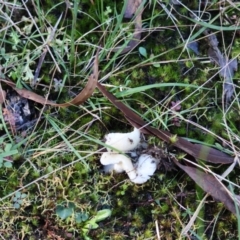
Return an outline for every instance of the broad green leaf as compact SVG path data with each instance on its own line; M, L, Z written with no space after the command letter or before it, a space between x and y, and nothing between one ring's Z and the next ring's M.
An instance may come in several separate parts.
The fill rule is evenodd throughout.
M153 63L153 66L157 68L161 67L160 66L160 64L158 63Z
M77 223L81 223L83 221L82 218L82 214L77 212L76 214L75 212L75 220Z
M56 210L56 214L63 220L72 215L73 211L73 209L71 208L65 208L61 206L57 206Z
M85 228L92 229L97 229L99 225L95 222L91 220L85 225Z
M98 224L96 222L102 221L103 220L110 216L112 211L109 209L103 209L105 210L101 210L97 212L97 215L88 221L87 222L85 226L85 228L91 229L95 229L98 228Z
M75 215L75 219L77 223L80 223L85 221L89 218L88 215L89 214L77 212Z
M54 170L52 166L48 166L47 168L47 172L50 173Z
M22 195L21 193L21 198L23 199L27 197L27 194L23 193Z
M16 198L20 198L21 196L21 192L16 192L15 195Z
M18 153L18 151L16 150L12 150L10 151L1 153L0 155L0 159L2 157L5 157L13 155Z
M75 204L73 202L69 202L67 205L68 208L73 208L74 209L75 208Z
M160 64L159 63L153 62L152 65L157 68L161 67L160 66ZM151 59L154 59L155 57L153 53L151 53L150 56Z
M20 204L18 203L14 203L13 206L15 209L19 209L20 208Z
M139 47L139 53L146 58L147 58L147 52L145 48L143 47Z
M81 218L82 216L82 221L86 221L89 217L87 213L82 213L82 214Z
M66 206L61 205L57 205L56 210L56 214L63 220L72 215L74 210L75 205L73 203L70 203L66 204Z
M5 145L4 151L7 152L9 152L11 150L12 146L12 144L8 143Z
M98 211L96 216L94 218L96 222L102 221L103 220L110 216L111 216L111 212L113 212L109 209L106 209Z
M7 168L12 168L12 163L8 161L7 161L5 162L4 162L3 166Z

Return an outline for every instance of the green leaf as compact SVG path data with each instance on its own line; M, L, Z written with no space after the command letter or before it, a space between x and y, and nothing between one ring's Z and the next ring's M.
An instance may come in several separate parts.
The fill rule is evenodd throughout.
M15 209L19 209L20 208L20 204L18 203L14 203L13 206Z
M158 63L153 63L153 66L157 68L161 67L160 66L160 64Z
M113 212L109 209L106 209L98 211L96 216L94 218L96 222L102 221L103 220L110 216L111 216L111 212Z
M65 208L62 206L57 206L56 210L56 214L63 220L72 215L73 211L73 209L71 208Z
M224 149L219 143L215 143L215 146L220 150L224 150Z
M68 208L70 208L74 209L75 208L75 204L73 202L69 202L67 205Z
M21 196L21 192L16 192L15 195L16 198L20 198Z
M19 152L16 150L12 150L10 151L1 153L0 156L1 157L5 157L17 154Z
M139 53L146 58L147 58L147 52L145 48L143 47L139 47Z
M82 221L86 221L89 217L90 216L86 213L82 213Z
M98 224L97 223L95 223L103 220L110 216L112 211L109 209L106 209L98 211L96 216L91 219L87 221L86 225L83 227L90 229L94 229L98 228Z
M11 39L13 42L13 44L12 49L17 50L17 46L21 41L17 32L15 31L13 31L10 33Z
M83 221L82 218L82 214L77 212L76 214L75 212L75 220L77 223L81 223Z
M86 221L89 217L87 213L83 213L77 212L75 214L75 219L77 223L80 223Z
M22 195L21 193L21 198L23 199L27 197L27 194L23 193Z
M157 68L161 67L160 66L160 64L159 63L153 62L152 65ZM151 53L150 56L151 59L154 59L155 57L153 53Z
M48 166L47 171L47 173L50 173L54 170L52 166Z
M95 222L93 220L93 219L89 221L85 226L85 228L92 229L97 229L99 225Z
M64 203L64 205L57 205L56 210L56 214L63 220L72 215L74 211L75 206L74 203L68 203L67 205L66 203L66 207Z
M5 152L9 152L11 150L12 146L12 144L8 143L7 145L6 143L4 150Z
M7 168L12 168L12 163L8 161L7 161L5 162L4 162L3 166Z

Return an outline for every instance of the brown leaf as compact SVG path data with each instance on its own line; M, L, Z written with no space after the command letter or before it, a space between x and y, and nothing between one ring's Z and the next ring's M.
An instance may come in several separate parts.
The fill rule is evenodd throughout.
M141 0L128 0L127 3L124 15L125 18L132 18L134 14L140 5L141 4Z
M232 79L234 76L234 72L237 71L238 66L237 59L230 59L229 61L228 57L221 53L221 52L218 47L219 43L215 34L210 34L208 30L205 30L204 33L207 37L206 39L207 39L209 47L208 51L208 55L220 68L219 74L224 80L224 93L226 97L227 103L231 99L235 88Z
M226 154L222 152L204 145L198 144L194 144L181 137L177 137L174 142L170 141L173 136L172 134L166 131L157 129L151 127L145 122L135 113L125 105L113 95L106 90L104 86L97 82L97 87L114 105L116 107L124 114L126 119L135 127L140 128L142 132L153 135L166 142L175 146L197 159L199 159L214 163L229 164L233 162L233 158Z
M236 214L236 209L235 204L233 200L226 189L226 188L217 178L210 174L202 171L197 168L183 165L179 163L176 159L173 159L173 160L177 166L186 172L203 190L207 193L211 195L214 199L223 203L227 209L231 211L232 213Z
M3 119L8 123L9 123L10 126L13 134L17 133L16 132L16 126L15 121L16 123L16 117L20 117L19 116L18 114L11 111L6 108L3 108L2 115L3 115Z
M143 9L142 0L128 0L126 8L124 15L125 18L132 18L135 13L136 15L134 20L135 26L135 28L132 40L130 40L130 41L126 47L121 51L121 54L125 53L131 50L136 47L139 43L141 38L142 24L142 15ZM112 50L114 51L115 52L116 52L122 47L118 47Z
M6 91L3 90L0 84L0 104L4 103L6 96Z
M31 100L41 104L45 104L58 107L67 107L73 105L79 105L86 101L92 94L96 86L98 79L98 52L97 52L93 68L93 72L94 73L89 76L88 81L85 87L75 98L68 102L60 104L58 104L48 100L41 96L35 93L25 89L20 89L16 88L16 86L13 82L9 80L1 79L0 80L4 82L13 88L20 96Z
M180 102L182 101L178 100L176 102L172 101L171 102L171 110L176 111L180 111L181 110L181 106Z

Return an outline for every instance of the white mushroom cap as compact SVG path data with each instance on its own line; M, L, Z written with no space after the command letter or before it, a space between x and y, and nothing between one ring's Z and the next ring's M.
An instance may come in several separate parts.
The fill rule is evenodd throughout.
M140 130L136 128L134 128L134 129L132 132L128 133L110 133L106 135L106 144L112 146L112 147L124 152L127 152L132 150L135 149L140 142ZM108 152L117 152L112 149L111 148L107 148Z
M150 155L146 154L143 154L139 157L137 165L138 174L146 175L151 176L153 175L157 168L159 161Z
M150 178L154 173L156 171L157 167L159 161L150 155L146 154L142 154L139 158L138 161L135 166L136 168L136 175L137 175L135 179L131 179L132 182L139 184L145 183L146 181L150 179Z

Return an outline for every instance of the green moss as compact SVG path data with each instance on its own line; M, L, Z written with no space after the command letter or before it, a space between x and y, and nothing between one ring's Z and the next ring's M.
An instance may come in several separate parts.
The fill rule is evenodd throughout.
M71 201L76 205L76 211L88 213L90 218L94 217L98 209L110 208L113 216L99 223L99 228L89 231L88 236L94 239L143 239L156 237L155 220L159 225L166 239L179 239L182 227L188 223L189 212L179 207L179 202L185 207L193 212L197 207L194 183L181 171L170 173L158 169L156 175L144 185L135 185L126 180L126 174L101 174L98 149L100 145L84 136L88 136L96 140L101 140L108 131L113 132L117 131L126 132L132 129L119 109L115 108L100 92L95 91L90 100L84 103L84 109L76 107L48 109L45 113L50 115L64 137L64 139L45 118L41 127L37 126L37 137L28 141L21 152L26 159L15 161L12 169L0 169L1 181L0 196L4 197L24 186L23 192L28 194L28 198L19 210L12 209L13 204L11 195L1 203L4 210L1 214L2 226L8 233L4 237L9 240L18 231L20 238L32 239L35 233L45 229L64 239L63 232L69 232L76 238L83 238L82 231L85 222L77 223L72 216L62 221L56 213L56 204ZM191 60L183 61L189 58L186 52L182 53L183 47L178 46L183 42L174 30L154 31L140 44L146 48L149 57L152 52L158 61L163 61L158 68L152 66L151 62L143 63L137 48L131 52L116 57L108 50L119 44L125 33L116 37L128 24L128 20L118 26L119 14L122 8L122 2L103 1L99 0L93 2L85 0L80 2L77 17L76 28L72 29L72 6L66 12L66 18L63 18L53 40L49 45L53 55L47 54L41 69L41 81L35 92L43 95L43 83L48 87L53 77L60 79L66 77L67 81L60 96L50 89L52 99L61 102L70 100L69 91L75 91L75 85L84 87L91 67L92 58L97 46L101 45L107 52L100 54L100 77L104 79L103 83L109 84L107 89L114 94L121 91L120 85L124 88L132 88L157 83L172 83L173 87L151 89L118 99L140 114L144 120L157 128L163 128L163 122L172 133L208 143L215 144L216 140L213 134L203 134L201 130L182 120L180 128L172 125L171 116L167 111L172 101L182 100L180 113L185 118L197 123L228 141L229 137L223 125L223 116L221 108L222 81L208 81L205 86L212 90L201 89L192 94L195 89L188 87L176 87L173 83L185 83L201 86L211 77L213 65L200 63L194 58L194 68ZM29 40L23 47L22 36L19 36L20 41L13 50L14 41L8 35L5 40L12 40L3 42L4 49L2 53L3 61L8 61L6 57L12 56L3 72L10 72L18 80L26 59L26 54L43 45L41 37L34 31ZM36 21L45 40L48 35L47 27L54 26L59 16L59 11L65 10L65 3L58 7L58 2L46 0L35 7L30 4L31 15L38 17L36 9L42 12L41 18ZM157 3L154 10L151 4L144 9L144 24L155 26L173 26L171 19ZM236 218L225 212L217 221L215 234L220 239L229 238ZM228 124L233 132L239 135L238 104L233 104L226 115ZM153 136L145 136L150 144L163 148L166 154L178 154L177 150L171 146L167 146ZM224 208L222 204L211 205L211 200L205 204L209 209L209 215L203 220L210 221ZM184 37L189 29L180 25L190 25L184 18L178 18L178 27ZM30 55L36 61L31 67L36 69L41 52ZM87 156L88 169L83 165L76 152L83 157ZM55 72L56 62L60 66L61 72ZM46 235L42 234L39 238L45 239ZM75 54L70 53L73 45ZM133 31L133 23L128 32ZM180 12L188 11L181 7ZM103 78L110 73L109 79ZM109 54L107 60L103 54ZM77 158L79 162L72 164ZM11 65L19 62L18 66ZM0 35L4 39L4 33ZM78 79L84 79L81 83Z

